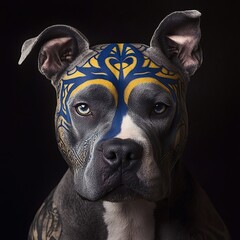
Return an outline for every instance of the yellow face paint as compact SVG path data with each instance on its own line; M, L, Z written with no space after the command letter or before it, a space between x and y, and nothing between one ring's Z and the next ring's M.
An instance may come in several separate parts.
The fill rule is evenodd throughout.
M118 103L118 94L116 89L114 85L109 81L102 79L92 79L94 80L89 80L81 84L73 90L70 96L71 97L73 96L80 91L85 88L91 85L99 85L103 86L108 89L113 96L115 101L116 106Z
M116 106L122 106L125 108L128 103L130 94L136 86L149 83L157 85L170 94L176 99L177 89L179 76L178 73L172 71L163 66L159 66L148 57L144 55L146 48L144 45L139 46L130 44L110 44L101 48L95 48L96 54L90 58L83 66L77 66L66 73L61 82L59 94L59 102L60 100L58 115L62 117L67 123L71 123L71 118L67 103L67 102L70 97L74 97L78 92L91 85L99 85L105 87L112 95L115 101Z
M124 101L127 105L128 104L128 100L131 93L134 88L139 85L148 83L152 83L160 86L166 91L169 93L170 93L170 90L164 85L162 83L156 79L149 77L145 78L140 78L133 80L129 83L125 89L124 94Z

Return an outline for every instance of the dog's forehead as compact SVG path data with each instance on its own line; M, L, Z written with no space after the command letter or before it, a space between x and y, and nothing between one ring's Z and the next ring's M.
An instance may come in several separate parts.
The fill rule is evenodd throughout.
M101 85L108 89L114 97L116 104L119 100L119 96L123 98L125 103L127 104L129 96L134 88L140 85L149 83L157 85L170 94L176 99L176 95L177 83L179 79L179 74L169 69L163 65L157 65L146 53L149 47L142 44L114 43L115 44L100 45L93 48L95 54L94 54L79 65L77 65L66 73L63 77L61 83L61 96L60 97L65 103L68 99L73 97L83 89L92 85Z
M76 91L76 87L81 85L86 86L90 84L98 84L105 85L109 90L112 83L118 89L127 87L131 81L135 81L132 87L138 84L145 82L153 83L163 86L161 87L170 93L172 88L171 85L176 85L176 80L179 79L179 75L164 66L160 66L154 63L145 53L148 47L144 45L122 43L120 44L111 44L99 46L94 49L96 53L84 62L84 64L75 66L74 68L67 72L63 78L63 82L67 84L71 83L75 86L71 90L75 89L74 94Z

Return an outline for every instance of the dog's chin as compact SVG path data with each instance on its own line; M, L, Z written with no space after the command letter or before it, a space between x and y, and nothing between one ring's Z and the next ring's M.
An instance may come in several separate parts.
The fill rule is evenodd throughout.
M81 196L82 199L87 200L92 202L99 201L119 202L127 201L132 200L137 200L141 199L154 202L157 201L156 196L152 196L148 194L139 192L137 192L134 190L124 185L120 185L115 188L111 190L100 196L92 198L88 198Z
M116 202L120 202L129 200L142 199L143 197L138 193L131 189L126 187L127 186L121 185L119 186L105 194L101 199L101 200L105 201Z

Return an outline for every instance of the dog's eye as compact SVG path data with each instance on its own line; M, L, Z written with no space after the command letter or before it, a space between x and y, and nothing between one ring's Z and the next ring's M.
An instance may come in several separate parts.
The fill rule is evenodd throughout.
M78 114L82 116L86 116L91 115L91 112L89 106L85 103L81 103L77 105L76 104L75 108Z
M168 106L166 104L159 102L155 104L154 108L154 112L157 114L161 114L165 112Z

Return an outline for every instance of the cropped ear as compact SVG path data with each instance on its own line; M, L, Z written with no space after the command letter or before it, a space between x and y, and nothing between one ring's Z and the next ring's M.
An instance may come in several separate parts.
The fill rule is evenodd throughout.
M54 25L47 28L43 31L36 37L25 41L22 47L21 56L18 63L21 64L29 54L36 45L40 46L41 48L39 52L38 65L39 71L49 79L53 81L57 80L60 76L79 55L89 49L89 45L87 40L85 36L73 27L65 25Z
M196 10L187 10L185 11L177 11L170 14L162 20L158 27L155 31L150 43L150 46L154 48L159 48L170 61L177 66L181 68L183 72L189 76L193 75L195 71L199 68L202 62L202 52L199 46L199 42L201 37L200 24L200 19L201 13Z

